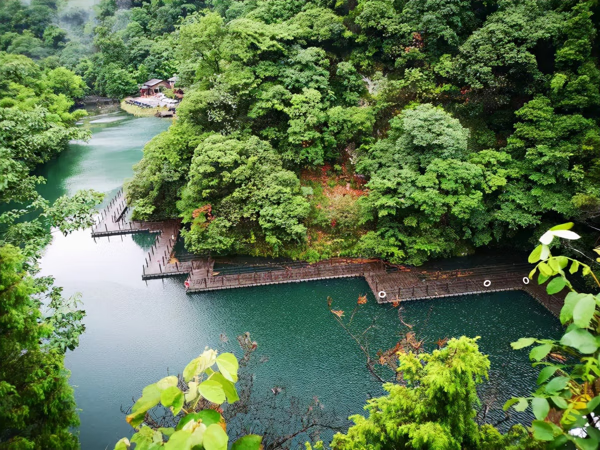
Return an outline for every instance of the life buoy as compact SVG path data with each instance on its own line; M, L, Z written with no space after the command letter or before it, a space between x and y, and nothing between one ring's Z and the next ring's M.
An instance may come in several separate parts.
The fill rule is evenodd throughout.
M384 292L383 290L378 293L379 298L384 299L382 298L386 298L387 295L385 291Z
M491 281L489 280L485 280L483 284L485 288L486 287L492 286L491 285Z
M530 281L528 277L524 277L523 279L523 283L526 285L529 284Z
M190 284L188 280L187 279L184 283L184 285L186 289L189 288Z

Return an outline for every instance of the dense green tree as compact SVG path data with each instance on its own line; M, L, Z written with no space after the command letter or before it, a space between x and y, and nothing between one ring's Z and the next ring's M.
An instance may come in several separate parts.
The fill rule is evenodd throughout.
M349 428L347 434L336 433L331 444L332 450L373 448L390 449L396 448L417 449L451 449L542 448L535 445L523 427L515 427L507 435L502 435L490 425L479 426L475 421L476 409L479 405L476 387L487 378L490 365L488 358L480 353L475 339L463 337L456 339L451 339L446 346L431 353L400 353L399 358L399 372L405 384L384 384L387 395L369 400L365 408L368 412L368 418L357 414L351 417L355 424Z
M389 138L378 141L369 152L369 156L362 161L361 166L372 176L369 185L371 193L366 200L378 222L378 230L363 237L363 249L376 254L389 247L384 253L392 259L421 263L432 256L448 254L457 251L467 240L482 245L490 241L488 227L489 219L483 199L484 194L492 188L486 181L485 168L468 160L468 130L464 129L457 120L441 109L425 104L403 112L401 116L392 120Z
M24 265L25 258L16 247L9 246L0 247L0 357L3 361L0 370L0 446L11 448L34 448L65 449L78 448L77 438L69 433L69 429L79 424L72 389L68 383L68 375L63 365L64 353L45 344L52 337L53 327L45 321L39 309L41 304L34 296L38 291L35 281L26 272Z
M557 114L549 99L541 96L529 102L515 114L521 121L515 125L515 133L509 138L506 150L513 159L509 167L510 181L498 198L498 209L496 219L505 223L511 228L523 227L538 224L545 213L553 212L565 217L577 218L584 211L597 208L600 203L598 196L597 156L600 149L600 130L595 122L578 114L567 115Z
M191 175L178 206L183 213L184 222L190 223L190 230L183 233L188 247L197 252L231 252L252 243L257 238L261 239L277 253L279 248L288 241L304 241L306 229L301 222L308 213L308 202L301 194L299 181L295 174L282 168L281 159L267 143L255 138L244 140L218 135L210 135L195 150L190 171Z

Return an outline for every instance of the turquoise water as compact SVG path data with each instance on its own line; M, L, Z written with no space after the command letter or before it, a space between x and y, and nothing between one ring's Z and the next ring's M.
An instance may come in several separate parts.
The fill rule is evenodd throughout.
M249 331L258 344L257 356L264 361L257 367L253 394L260 414L273 415L273 410L264 405L272 399L271 387L281 387L283 403L296 396L304 405L318 397L327 415L341 417L360 412L367 398L382 394L382 389L366 369L363 356L350 338L336 323L327 309L326 298L331 295L338 309L351 311L359 295L369 292L367 284L361 278L231 290L186 296L181 279L145 282L141 280L142 263L152 238L142 235L93 240L88 230L66 236L57 235L46 251L42 263L43 274L53 274L67 295L80 291L83 296L87 329L78 348L67 355L66 363L71 372L81 419L80 436L83 449L110 449L120 437L131 434L120 408L130 406L132 397L139 396L143 387L170 373L177 373L207 346L238 352L235 336ZM526 294L515 292L408 303L402 306L402 317L432 349L438 339L460 335L479 336L482 350L490 355L492 366L490 381L481 390L482 399L493 403L492 422L503 418L498 409L509 396L528 392L536 378L525 351L513 352L508 344L522 336L555 336L559 331L558 321ZM112 195L132 172L131 166L141 158L141 148L152 136L168 127L169 122L154 118L134 118L121 113L103 117L117 120L88 123L94 138L87 144L73 144L69 150L42 170L49 180L41 193L50 199L85 188L93 188ZM397 318L398 309L385 312L372 334L373 349L391 347L406 329ZM366 325L370 317L382 311L369 293L369 302L357 320L357 330Z

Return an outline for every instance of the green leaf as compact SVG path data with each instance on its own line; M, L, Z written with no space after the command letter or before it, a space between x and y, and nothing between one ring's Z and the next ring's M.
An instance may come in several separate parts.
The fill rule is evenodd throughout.
M539 361L547 356L547 355L552 349L553 345L551 344L544 344L533 348L530 352L529 356L531 360Z
M156 383L157 386L160 391L162 391L168 388L173 386L177 386L178 382L178 378L175 376L167 376Z
M548 264L552 270L556 273L558 273L560 270L560 266L559 262L557 258L553 258L548 261Z
M597 396L595 397L587 403L586 407L590 412L594 412L596 409L600 404L600 396Z
M528 258L528 262L533 264L539 261L542 251L542 245L538 245L530 254Z
M173 407L173 414L176 416L181 410L183 406L184 402L184 396L182 392L175 386L171 386L164 390L161 394L161 403L166 407Z
M579 300L574 308L573 313L573 323L577 326L581 328L585 328L589 327L591 320L594 315L596 307L596 303L592 295L586 295Z
M551 280L548 284L546 289L548 294L551 295L555 294L559 292L566 286L566 282L565 278L561 277L555 277L555 278Z
M522 412L526 410L529 404L527 400L528 399L522 398L517 399L519 400L517 404L514 407L515 410L519 412Z
M598 441L590 437L586 438L588 439L582 438L575 438L574 441L577 446L577 448L579 448L583 450L597 450L598 448Z
M129 449L130 445L130 443L128 439L126 438L121 438L116 444L114 448L114 450L125 450Z
M533 412L535 416L538 420L544 420L548 414L550 409L550 406L546 398L534 397L531 403Z
M188 430L179 430L172 434L168 441L164 445L165 450L189 450L192 448L191 441L192 432Z
M548 366L546 367L545 367L541 370L539 376L538 374L537 384L541 384L548 380L558 369L558 367L554 366Z
M538 265L541 275L548 277L552 276L554 273L552 269L545 263L543 262Z
M220 425L214 424L208 427L204 433L203 447L207 450L227 450L228 440L228 436Z
M511 343L511 347L515 350L518 350L529 346L536 342L536 338L520 338L515 342Z
M575 329L568 332L561 338L560 343L563 345L569 346L576 349L581 353L585 354L589 354L593 353L598 349L598 345L593 335L586 330L582 329Z
M566 223L554 226L555 227L550 228L550 231L563 230L570 230L574 225L574 223L573 222L569 222L567 223Z
M185 401L189 403L193 401L197 398L198 394L198 383L193 381L192 381L188 383L188 390L186 394L185 395Z
M513 405L520 401L520 398L519 398L514 397L505 402L505 403L503 406L503 410L505 411L507 410Z
M191 361L185 368L183 372L184 379L187 383L194 377L204 371L208 368L213 365L216 358L216 351L207 349L203 353L203 354Z
M538 276L538 284L541 285L545 283L550 277L550 276L543 275L541 272Z
M565 298L563 308L561 309L560 316L561 323L564 324L569 321L573 319L573 312L575 307L580 300L588 294L581 294L573 292L569 292Z
M550 394L555 394L565 389L570 380L570 377L556 377L549 382L545 387L545 391Z
M533 279L534 276L537 270L537 267L534 267L531 271L528 276L529 279Z
M137 400L132 409L132 413L126 417L126 420L131 426L136 427L142 423L146 412L158 404L160 401L161 392L156 383L147 386L143 389L141 398Z
M175 431L175 429L171 427L166 428L164 427L159 427L158 430L160 432L167 437L172 435Z
M222 417L218 412L211 409L207 409L195 413L191 413L182 418L177 425L176 429L179 430L183 428L188 422L193 421L200 421L208 427L213 424L218 424L224 421Z
M574 260L573 262L572 260L571 266L569 270L570 273L573 274L577 272L579 268L580 264L578 261Z
M232 382L237 382L238 378L238 374L239 364L237 358L231 353L223 353L216 358L216 362L218 367L220 371L226 379Z
M569 259L567 257L563 256L557 256L556 259L559 265L560 269L563 269L567 267L569 263Z
M232 446L230 450L260 450L262 442L262 436L256 435L247 435L237 440Z
M550 398L552 399L552 400L557 407L561 409L565 409L568 408L568 404L566 400L562 397L558 396L554 396Z
M585 431L588 435L591 438L597 442L597 443L600 442L600 430L599 430L593 426L589 425L585 427Z
M532 424L534 438L538 440L545 441L552 441L554 438L553 430L552 426L548 423L540 420L535 420Z
M214 380L221 384L227 398L228 403L233 403L239 400L239 396L235 387L234 383L228 380L220 373L214 373L210 378L210 380Z
M200 384L198 388L200 394L206 399L213 403L222 404L225 400L226 396L223 388L221 384L216 381L209 379Z

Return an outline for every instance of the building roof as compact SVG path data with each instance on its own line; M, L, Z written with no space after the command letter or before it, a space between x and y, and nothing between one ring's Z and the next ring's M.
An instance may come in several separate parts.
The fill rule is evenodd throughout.
M175 82L179 80L180 79L176 76L174 76L170 78L169 77L168 81L173 82Z
M152 79L141 85L144 86L151 87L158 84L164 80L158 79Z

